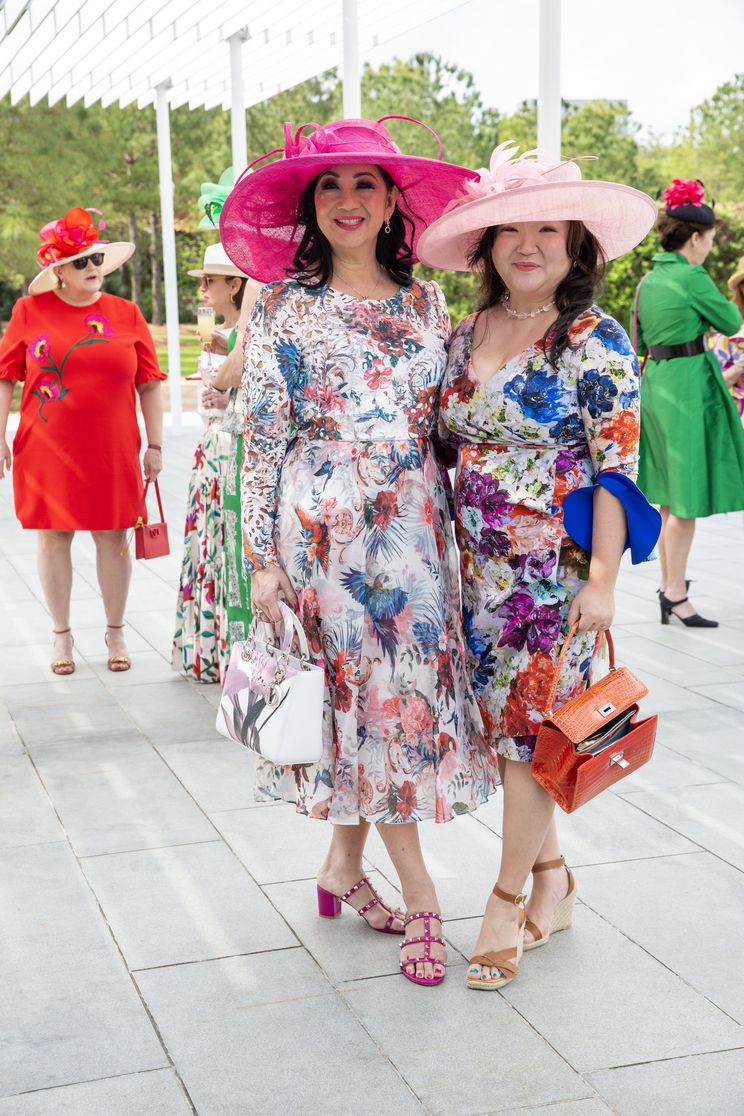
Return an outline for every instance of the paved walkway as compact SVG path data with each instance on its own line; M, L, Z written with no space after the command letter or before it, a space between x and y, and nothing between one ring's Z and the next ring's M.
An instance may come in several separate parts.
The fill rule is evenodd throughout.
M465 962L499 858L500 797L476 814L443 827L423 826L427 853L443 904L453 963L441 989L417 989L396 974L396 941L368 932L348 910L339 922L319 921L314 912L314 874L329 832L283 805L257 806L252 802L249 756L214 733L215 687L196 687L173 675L168 666L178 555L137 566L128 619L134 668L120 677L106 671L102 619L89 537L76 539L73 619L78 669L70 679L52 679L49 625L34 569L34 537L13 520L7 481L0 495L0 926L0 1116L198 1116L488 1114L563 1116L740 1116L744 1111L744 552L741 515L702 522L691 566L699 607L724 621L718 631L698 633L657 622L654 564L622 572L617 634L622 658L651 682L650 706L663 713L655 762L561 825L565 852L578 874L580 899L574 929L525 959L519 980L499 994L474 996L464 989ZM195 430L167 439L165 497L176 552ZM369 841L369 867L390 895L395 877L375 833Z

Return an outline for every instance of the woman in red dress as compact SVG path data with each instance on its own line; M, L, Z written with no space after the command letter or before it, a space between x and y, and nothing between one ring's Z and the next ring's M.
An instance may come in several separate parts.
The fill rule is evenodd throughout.
M38 530L38 571L54 631L53 673L70 674L75 670L69 612L72 581L71 543L76 530L90 531L96 547L98 577L107 621L106 641L110 671L129 670L130 661L123 635L123 619L132 569L125 536L140 514L143 491L136 399L139 394L148 440L144 461L145 477L154 479L161 470L162 402L160 383L163 379L147 324L136 304L101 291L103 277L123 264L134 251L134 244L101 242L91 212L77 207L41 230L42 243L37 253L43 269L30 284L29 295L18 300L0 346L0 478L11 466L11 451L4 438L15 382L22 381L20 422L13 444L15 509L23 528Z

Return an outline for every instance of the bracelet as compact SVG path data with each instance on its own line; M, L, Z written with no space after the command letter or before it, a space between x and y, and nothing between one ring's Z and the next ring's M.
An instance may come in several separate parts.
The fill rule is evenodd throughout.
M162 447L163 446L155 444L149 443L148 442L147 449L151 449L162 452Z

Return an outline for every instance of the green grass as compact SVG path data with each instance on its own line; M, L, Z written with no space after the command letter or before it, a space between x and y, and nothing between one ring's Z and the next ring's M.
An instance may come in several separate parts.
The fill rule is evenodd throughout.
M185 377L196 371L201 345L196 329L196 324L180 325L180 341L181 375ZM161 368L166 372L168 367L167 352L166 327L150 325L150 329L155 343L158 359Z

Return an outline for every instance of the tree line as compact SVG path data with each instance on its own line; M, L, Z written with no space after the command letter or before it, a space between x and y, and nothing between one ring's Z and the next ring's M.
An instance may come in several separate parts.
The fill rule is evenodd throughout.
M108 239L134 240L138 248L132 260L106 282L109 289L138 301L148 319L159 325L164 319L155 110L151 109L30 105L26 98L13 106L8 98L0 101L0 139L5 153L0 172L5 207L0 212L0 318L6 321L13 303L34 275L38 228L73 205L94 206L105 213ZM564 157L592 154L596 161L582 163L583 176L625 182L655 196L674 177L701 178L721 220L715 246L706 266L722 291L744 248L744 72L721 85L710 99L694 109L670 142L640 139L640 128L623 102L597 101L563 105L562 146ZM527 101L509 116L484 103L471 74L432 54L424 53L363 71L362 103L365 116L406 115L425 121L441 135L446 159L476 168L487 164L493 146L509 138L526 150L536 147L536 107ZM196 229L201 182L216 181L230 161L230 124L228 112L180 109L171 112L171 126L181 321L193 320L196 302L194 282L185 273L199 264L205 246L217 237ZM284 121L324 123L341 116L342 88L337 72L331 71L246 110L249 160L281 144ZM652 233L637 250L608 266L601 302L606 310L626 323L635 288L658 246ZM471 310L475 296L473 276L422 271L442 283L454 321ZM388 125L399 145L414 154L434 155L434 141L424 130L395 120Z

